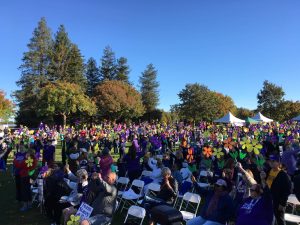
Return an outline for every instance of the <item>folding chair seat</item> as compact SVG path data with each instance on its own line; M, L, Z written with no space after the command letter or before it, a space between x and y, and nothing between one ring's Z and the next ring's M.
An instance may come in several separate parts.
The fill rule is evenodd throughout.
M121 208L121 212L122 212L124 207L126 207L126 205L136 205L138 200L144 196L142 194L144 186L144 181L137 179L135 179L132 183L130 189L126 191L123 192L122 195L120 202L120 206L122 202L123 203L123 207ZM137 190L137 192L133 191L136 190Z
M300 216L287 213L285 213L284 216L285 221L290 223L294 223L299 225L300 223Z
M119 177L116 182L117 187L118 191L118 197L122 197L121 196L126 189L128 185L130 180L128 179L130 178L124 177Z
M296 194L290 194L287 201L287 204L291 206L292 208L292 213L293 215L296 209L296 207L300 205L300 203L295 195Z

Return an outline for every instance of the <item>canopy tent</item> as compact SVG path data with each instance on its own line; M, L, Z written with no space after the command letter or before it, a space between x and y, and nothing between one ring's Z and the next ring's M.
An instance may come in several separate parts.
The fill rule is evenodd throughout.
M250 119L253 119L259 122L272 122L273 120L268 118L264 116L263 116L259 111L255 116Z
M232 123L237 125L241 125L246 122L244 121L246 120L242 120L234 116L233 116L231 112L228 112L225 116L219 119L214 121L214 122L219 123Z
M259 123L258 121L253 119L249 117L248 116L245 120L246 123L250 124L254 124Z
M300 115L298 115L298 116L292 119L294 121L300 121Z

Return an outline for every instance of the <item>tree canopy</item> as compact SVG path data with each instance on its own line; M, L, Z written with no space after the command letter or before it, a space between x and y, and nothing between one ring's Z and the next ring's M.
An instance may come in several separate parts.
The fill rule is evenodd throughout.
M90 115L94 115L96 112L96 107L95 103L90 100L84 93L84 92L80 86L76 84L63 81L56 81L58 82L48 84L42 88L38 96L39 103L38 112L41 115L51 115L49 116L59 115L63 116L64 121L62 125L66 125L66 121L67 117L72 113L80 112L84 112Z
M142 116L144 112L144 108L141 100L141 96L139 92L135 90L132 86L124 82L115 80L109 81L107 80L97 86L95 90L95 101L98 107L100 116L111 119L117 119L134 118Z
M13 116L14 112L14 106L13 102L6 98L5 99L5 95L4 91L0 90L0 119L6 122L9 121L10 117Z

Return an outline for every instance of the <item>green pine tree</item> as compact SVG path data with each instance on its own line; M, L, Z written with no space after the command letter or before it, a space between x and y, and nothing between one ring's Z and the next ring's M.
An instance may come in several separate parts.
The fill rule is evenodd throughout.
M95 59L91 57L87 62L86 67L86 71L85 73L87 81L87 94L89 97L93 97L94 96L94 92L96 85L100 83L99 71L97 67L97 64Z
M21 72L21 78L16 83L21 88L14 93L19 110L16 117L16 121L18 124L31 125L36 125L40 122L36 112L37 100L36 96L40 90L48 81L47 72L49 66L50 60L49 54L51 50L52 41L51 36L51 32L47 25L45 18L40 18L42 19L38 22L38 26L33 30L33 36L27 46L29 50L23 53L22 63L19 68Z
M141 86L140 91L142 96L142 100L147 112L151 112L151 111L155 110L159 102L159 94L158 90L159 84L157 80L157 71L154 67L153 64L149 64L146 69L142 74L143 75L139 78L140 86Z
M101 63L100 72L101 81L108 80L115 80L116 76L116 61L115 54L112 50L110 46L106 46L104 50L103 55L101 59Z
M124 82L128 84L130 84L129 79L129 75L130 71L129 66L127 63L127 58L123 57L120 57L117 61L117 67L116 80L119 80Z

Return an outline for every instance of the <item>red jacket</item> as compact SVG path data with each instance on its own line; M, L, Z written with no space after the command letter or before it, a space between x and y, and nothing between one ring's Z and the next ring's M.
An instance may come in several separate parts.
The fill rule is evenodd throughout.
M35 169L37 165L37 160L38 159L34 158L33 159L32 165L28 167L26 163L26 161L28 158L23 159L25 160L19 161L15 159L14 160L14 166L18 169L20 169L20 177L24 177L29 176L29 172Z

